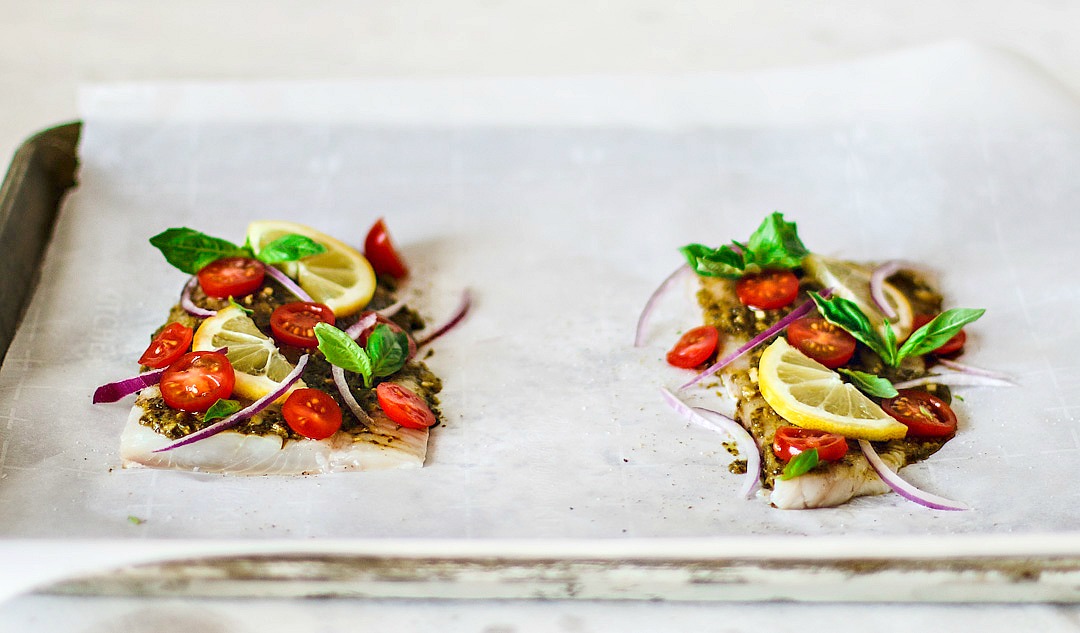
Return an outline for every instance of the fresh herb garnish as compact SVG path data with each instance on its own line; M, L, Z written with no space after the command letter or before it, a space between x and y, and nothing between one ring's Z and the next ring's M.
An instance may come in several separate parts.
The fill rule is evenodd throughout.
M150 238L150 243L160 250L170 264L188 274L194 274L213 261L227 257L247 257L256 258L266 264L272 264L298 260L304 257L325 252L326 248L308 237L296 234L288 234L274 240L255 253L249 243L239 246L221 238L216 238L186 227L168 229Z
M130 514L127 518L128 522L134 525L140 525L146 522L146 520Z
M865 394L881 398L892 398L897 396L898 392L889 380L866 372L839 368L838 371L849 378L856 387Z
M701 276L737 278L746 273L753 273L768 269L789 269L798 267L809 252L798 236L795 223L785 222L781 213L774 212L766 218L745 244L736 242L713 249L701 244L690 244L680 249L690 265Z
M235 301L235 300L231 295L228 299L229 305L237 308L249 316L254 315L254 310L246 307Z
M204 414L204 422L208 422L212 420L225 418L230 416L239 411L242 407L238 401L229 399L218 399Z
M781 477L782 480L789 480L800 476L808 472L814 468L819 464L819 457L817 448L812 448L796 455L789 461L783 470Z
M394 374L404 366L408 355L408 337L402 332L395 332L386 324L378 324L369 336L365 350L340 329L325 323L317 323L314 330L319 343L318 348L330 363L345 370L362 375L366 388L372 387L374 377L384 377Z
M964 308L950 309L938 315L924 326L914 331L898 349L895 333L888 319L884 319L884 335L878 332L868 318L854 302L840 297L824 298L812 291L810 295L815 302L819 311L826 320L842 328L877 353L888 366L897 367L904 358L929 353L941 346L960 331L966 325L981 317L986 310Z

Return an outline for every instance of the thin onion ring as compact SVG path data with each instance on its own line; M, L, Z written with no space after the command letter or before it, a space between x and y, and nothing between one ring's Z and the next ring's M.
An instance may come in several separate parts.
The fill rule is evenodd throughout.
M898 494L907 499L916 503L932 509L955 511L971 510L970 506L960 502L950 500L919 489L902 478L888 467L868 441L860 439L858 443L862 452L882 481Z
M416 345L418 348L430 343L447 332L459 323L467 314L471 306L472 298L471 291L466 288L462 293L461 301L456 309L449 319L437 327L429 334L425 335L422 339L416 340Z
M309 354L304 354L298 361L296 366L284 379L275 390L254 401L251 405L205 428L190 434L152 452L156 453L169 451L201 440L231 428L260 412L287 392L301 377L309 359Z
M300 301L307 302L313 302L312 297L307 293L295 282L284 273L272 265L264 265L267 274L278 282L287 290L296 296Z
M332 365L331 370L334 382L346 404L354 415L361 423L370 428L373 426L374 422L371 418L355 399L346 380L344 370L336 365Z
M1015 379L1005 373L975 367L951 360L942 358L937 360L943 366L961 373L995 379L1011 383L1016 384Z
M385 318L390 318L402 309L406 304L405 300L401 299L382 309L375 311L381 316Z
M883 287L886 279L903 268L907 267L906 263L899 260L891 260L882 264L873 270L870 279L869 289L871 297L880 312L891 321L895 321L898 315L888 302L884 294Z
M641 347L644 343L645 333L649 318L654 310L656 305L661 297L666 294L675 284L675 282L692 270L688 264L683 264L669 275L653 292L646 303L638 319L634 343L634 347Z
M181 306L185 311L194 316L202 318L207 318L216 315L216 311L209 310L196 306L191 298L194 288L198 283L198 277L193 275L184 286L181 296Z
M692 408L680 400L666 388L661 388L661 393L668 405L686 420L704 428L726 435L734 439L741 452L747 455L747 468L739 494L741 498L749 498L754 489L760 482L761 467L760 456L756 443L747 431L734 420L718 412L709 409L699 408ZM714 417L715 421L705 417L702 413L710 414Z
M925 376L893 384L896 389L904 389L932 384L952 386L965 386L1010 387L1017 386L1013 380L962 373L945 373Z
M92 401L93 404L116 402L126 396L137 392L147 387L157 384L160 380L162 374L168 367L144 372L132 377L102 385L95 390Z

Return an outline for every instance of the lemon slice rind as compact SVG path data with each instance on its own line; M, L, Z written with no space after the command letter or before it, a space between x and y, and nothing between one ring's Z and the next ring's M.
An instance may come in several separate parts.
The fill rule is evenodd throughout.
M858 264L815 254L811 254L804 259L803 266L806 272L824 287L832 289L833 295L847 299L855 303L870 320L880 334L884 335L884 328L882 322L885 317L875 304L870 293L871 270ZM886 300L897 314L897 318L891 324L898 340L903 340L910 334L913 323L913 311L909 301L896 287L887 282L883 282L882 291Z

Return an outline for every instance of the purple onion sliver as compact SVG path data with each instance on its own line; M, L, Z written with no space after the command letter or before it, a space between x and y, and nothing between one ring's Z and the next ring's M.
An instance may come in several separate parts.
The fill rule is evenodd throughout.
M181 297L181 306L185 311L194 316L202 318L208 318L216 315L216 311L209 310L201 308L195 305L191 298L194 287L198 284L198 280L197 276L192 276L184 286Z
M343 368L333 365L331 371L335 384L350 410L357 418L361 423L370 428L374 425L374 422L355 399L347 382Z
M955 511L970 510L971 506L926 492L912 485L890 469L876 452L868 441L859 439L859 445L862 452L880 478L894 491L906 499L932 509Z
M634 346L639 347L643 345L645 333L649 318L654 310L656 305L661 297L666 294L675 283L678 280L692 270L688 264L683 264L669 275L652 294L649 298L639 317L636 330Z
M313 302L312 297L308 294L295 282L284 273L272 265L265 265L266 273L277 281L287 290L296 296L300 301L309 302Z
M460 322L466 315L471 305L472 298L470 289L465 289L462 294L461 301L459 305L450 318L444 323L436 328L422 339L416 341L416 346L419 348L433 341L440 336L444 334Z
M951 386L996 387L1012 387L1017 385L1013 380L962 373L948 373L926 376L893 384L896 389L904 389L931 384L935 384Z
M883 288L885 280L890 276L894 274L904 267L904 263L898 260L891 260L877 267L871 274L869 288L871 297L880 312L891 321L895 320L897 316L896 312L888 302L884 294Z
M403 308L407 303L403 300L399 300L394 303L380 310L375 311L384 318L389 318L393 316Z
M975 367L951 360L947 359L937 359L940 364L950 369L966 374L995 379L1011 383L1016 384L1015 378L1005 373Z
M816 305L813 300L808 300L775 324L740 347L734 352L703 371L686 383L680 386L678 390L684 390L705 379L780 332L793 322L815 309ZM831 295L831 289L825 289L820 293L822 297L827 298Z
M93 404L116 402L126 396L158 383L165 368L161 368L141 373L136 376L103 385L96 389L93 396Z
M301 377L309 359L309 354L304 354L298 361L297 365L285 378L280 384L278 388L258 399L247 407L205 428L190 434L152 452L156 453L164 452L190 444L231 428L260 412L287 392Z
M374 326L378 321L378 314L375 312L368 312L361 317L357 322L345 330L346 334L355 341L368 329Z

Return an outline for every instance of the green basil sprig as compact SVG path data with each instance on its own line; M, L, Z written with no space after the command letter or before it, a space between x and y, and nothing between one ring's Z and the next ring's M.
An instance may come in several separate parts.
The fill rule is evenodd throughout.
M789 480L800 476L808 472L814 468L819 464L819 456L817 448L812 448L796 455L788 462L784 469L780 478L783 480Z
M765 218L746 243L736 242L715 249L699 244L690 244L680 249L690 265L701 276L737 278L746 273L758 272L762 270L780 268L789 269L798 267L809 252L798 236L796 224L784 221L782 213L775 212Z
M817 293L811 291L810 296L815 302L821 315L828 321L842 328L878 354L888 366L897 367L904 358L928 353L938 348L959 332L964 326L978 319L985 313L984 309L957 308L948 310L938 315L928 323L912 333L898 349L895 333L888 319L884 320L884 334L879 334L869 319L854 302L840 297L823 298Z
M149 239L150 243L160 250L170 264L188 274L195 274L204 267L215 260L227 257L253 257L267 264L272 264L298 260L304 257L325 252L326 248L308 237L296 234L288 234L272 241L256 253L248 242L242 247L223 239L214 237L186 227L169 228Z
M393 375L403 367L408 357L408 336L403 332L396 332L385 324L377 325L368 338L364 349L340 329L325 323L317 323L314 329L316 337L319 341L318 348L330 363L345 370L362 375L366 388L372 387L374 377L383 377Z
M868 395L883 398L892 398L897 396L898 392L891 382L888 380L870 373L842 368L838 368L838 372L848 377L851 381L859 390Z
M217 419L222 419L230 416L239 411L242 407L238 401L229 399L218 399L204 414L204 421L207 422Z

